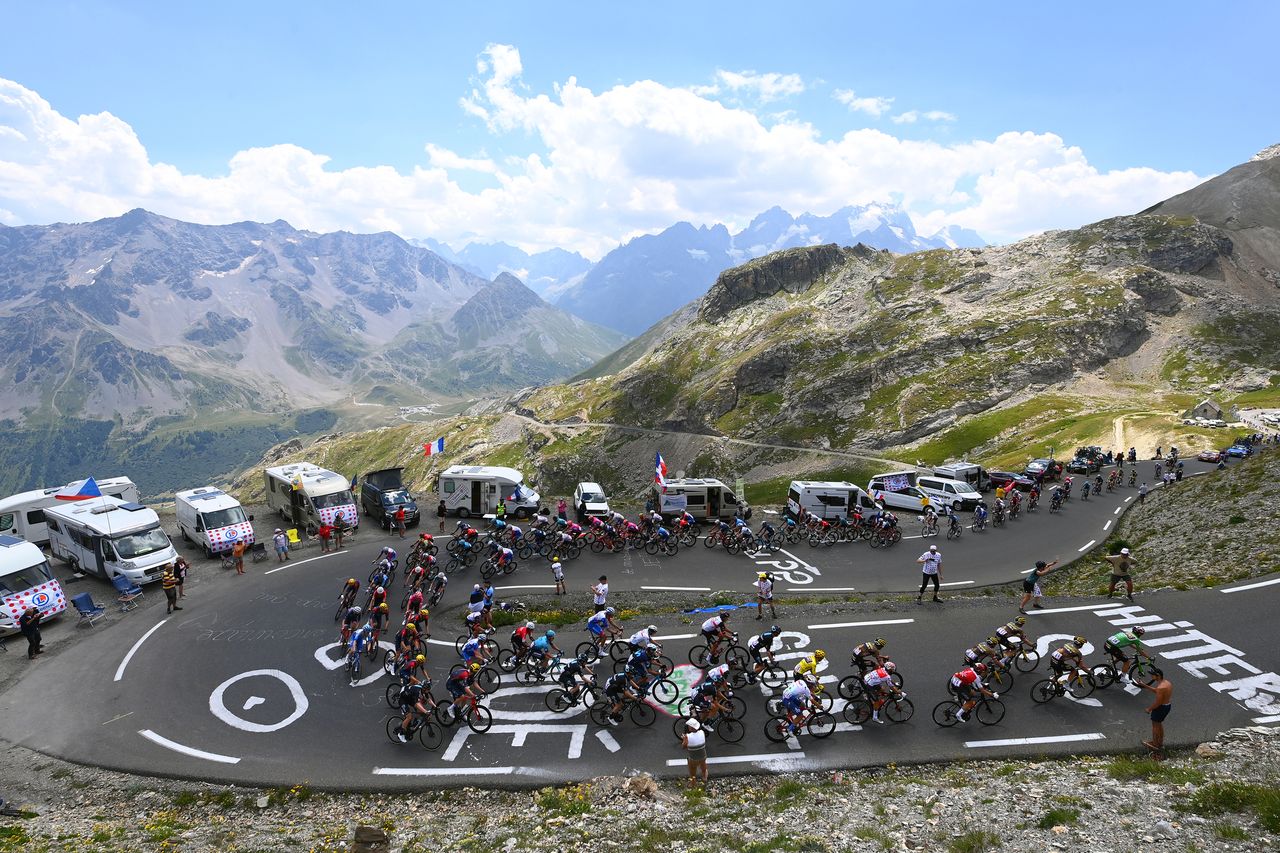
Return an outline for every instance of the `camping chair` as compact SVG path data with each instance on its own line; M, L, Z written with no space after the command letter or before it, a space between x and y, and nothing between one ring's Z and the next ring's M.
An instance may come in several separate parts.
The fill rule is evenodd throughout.
M297 528L291 528L286 531L290 550L295 550L301 546L301 540Z
M267 559L267 552L265 543L261 542L255 542L251 547L251 552L252 560L254 563Z
M121 612L127 612L137 607L137 600L143 598L143 592L141 587L133 584L128 578L122 575L115 575L110 579L118 594Z
M105 607L96 603L92 599L91 593L87 592L74 596L69 600L79 614L80 618L77 623L77 627L85 625L92 627L94 622L105 614Z

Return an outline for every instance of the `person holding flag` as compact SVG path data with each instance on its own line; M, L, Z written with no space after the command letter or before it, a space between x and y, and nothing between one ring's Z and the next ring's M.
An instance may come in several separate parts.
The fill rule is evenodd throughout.
M667 485L666 475L668 469L660 453L655 453L655 483L661 493L665 493Z

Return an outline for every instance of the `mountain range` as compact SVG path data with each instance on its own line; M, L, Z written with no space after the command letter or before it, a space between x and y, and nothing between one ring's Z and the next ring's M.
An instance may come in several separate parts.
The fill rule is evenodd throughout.
M733 234L725 225L697 226L681 221L656 234L639 236L611 251L595 264L577 254L558 249L531 255L505 243L471 244L458 252L434 240L413 241L477 274L490 278L504 271L518 275L539 294L573 314L634 337L681 306L703 295L723 270L778 250L831 243L848 246L860 243L901 254L932 248L961 248L985 246L985 240L970 230L951 225L927 237L917 234L910 216L899 206L885 203L845 207L826 217L806 213L797 217L776 206L757 216L742 230Z

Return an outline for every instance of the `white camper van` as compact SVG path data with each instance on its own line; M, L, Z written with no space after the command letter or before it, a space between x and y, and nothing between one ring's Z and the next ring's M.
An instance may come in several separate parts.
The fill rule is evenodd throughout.
M817 481L791 481L786 506L786 516L797 518L801 508L822 519L848 518L855 510L859 510L866 516L878 510L872 498L857 485L847 482Z
M477 465L473 466L453 465L440 474L438 487L439 499L444 501L447 511L462 518L485 515L494 511L499 500L505 501L507 514L520 518L530 518L538 509L540 496L533 488L525 484L522 473L510 467Z
M61 502L54 496L66 486L61 486L24 492L0 500L0 535L12 535L36 544L44 544L49 540L44 510ZM139 493L135 484L127 476L96 481L101 493L126 501L135 502L139 500Z
M178 530L184 539L202 548L206 556L211 558L217 553L230 551L237 542L244 542L248 546L256 542L251 517L246 514L239 501L217 488L209 487L178 492L174 495Z
M36 606L46 618L65 611L67 604L64 591L53 575L47 559L41 549L34 544L10 535L0 535L0 636L17 632L20 615L30 606Z
M933 473L939 477L966 482L975 491L981 492L990 489L990 478L983 467L974 463L961 461L938 466L933 469Z
M710 478L682 478L667 480L666 492L662 492L655 482L652 493L659 512L665 515L677 514L686 510L698 520L734 517L739 506L739 497L727 486L719 480ZM750 513L744 497L741 502L744 517Z
M177 555L155 512L140 504L105 496L96 498L63 503L45 510L50 536L49 544L52 555L70 563L76 570L108 578L121 574L136 584L157 580L162 576L164 567L176 561Z
M267 505L276 510L287 523L311 533L315 532L323 522L332 524L339 512L351 529L359 526L359 517L349 481L341 475L310 463L303 462L264 469Z

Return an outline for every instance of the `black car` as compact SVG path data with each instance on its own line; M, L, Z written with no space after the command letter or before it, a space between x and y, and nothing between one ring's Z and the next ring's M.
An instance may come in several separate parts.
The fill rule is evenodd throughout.
M1055 460L1046 458L1037 458L1028 464L1023 475L1041 484L1046 480L1056 480L1061 477L1062 465Z
M1012 486L1020 491L1029 492L1036 482L1025 475L1006 471L988 471L992 489L1003 487L1007 490Z
M1102 466L1101 457L1096 457L1076 456L1067 466L1067 471L1074 473L1091 474L1100 470Z

